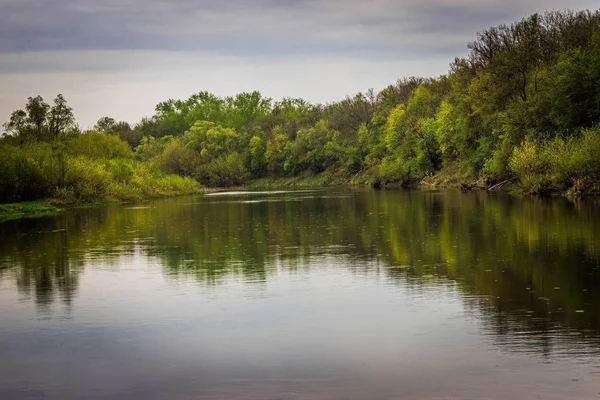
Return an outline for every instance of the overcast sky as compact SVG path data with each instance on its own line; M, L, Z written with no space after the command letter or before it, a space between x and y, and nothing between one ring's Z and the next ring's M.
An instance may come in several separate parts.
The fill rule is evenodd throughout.
M82 127L92 126L98 118L106 115L131 122L152 114L156 103L171 98L185 98L197 91L206 90L223 96L243 91L260 90L263 94L277 99L286 96L301 97L314 102L333 101L369 88L380 89L404 76L436 76L447 72L449 63L457 56L466 55L466 44L475 38L476 32L501 23L510 23L534 12L567 8L576 9L597 9L599 0L237 0L0 0L0 122L6 121L11 111L22 107L28 96L40 94L49 102L58 93L64 93Z

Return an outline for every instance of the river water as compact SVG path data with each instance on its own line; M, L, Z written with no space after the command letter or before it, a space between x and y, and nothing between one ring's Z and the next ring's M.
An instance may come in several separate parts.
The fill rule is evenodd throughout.
M52 217L8 221L0 224L0 399L470 399L600 399L600 205L597 201L574 202L564 199L517 198L505 194L347 189L343 188L281 191L228 192L90 209L71 210Z

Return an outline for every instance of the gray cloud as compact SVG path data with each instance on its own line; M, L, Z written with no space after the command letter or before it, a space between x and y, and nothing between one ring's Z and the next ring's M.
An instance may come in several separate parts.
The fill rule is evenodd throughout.
M534 12L568 8L578 9L599 7L596 0L196 0L0 0L0 118L0 122L28 96L40 93L49 98L62 91L72 103L83 125L87 126L102 115L111 115L131 121L152 113L154 103L169 97L185 97L198 90L211 90L218 94L229 94L243 90L258 89L273 97L302 96L314 101L330 101L369 87L380 88L406 75L438 75L447 72L448 64L454 57L465 54L467 43L474 38L476 32L491 26L514 21Z
M554 0L531 1L469 0L450 1L440 0L302 0L298 1L252 0L206 0L202 1L182 0L175 1L157 0L49 0L43 1L21 0L5 0L0 6L0 53L45 50L126 50L141 49L150 50L219 51L240 54L258 54L321 53L363 51L406 51L424 53L434 50L441 35L454 39L449 46L455 51L465 45L464 41L473 36L476 30L519 17L525 13L555 8L592 6L594 2L587 0L574 0L568 3Z

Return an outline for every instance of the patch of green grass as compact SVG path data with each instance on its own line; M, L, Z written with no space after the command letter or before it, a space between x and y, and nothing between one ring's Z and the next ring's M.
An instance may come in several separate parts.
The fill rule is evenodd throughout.
M116 204L137 202L157 198L172 197L206 192L206 190L200 187L195 183L192 185L186 183L180 186L167 184L147 194L143 194L139 197L133 199L108 197L87 201L82 200L67 202L60 198L29 202L0 204L0 222L13 219L38 217L57 214L56 213L65 209L78 208L90 208L99 207Z
M36 201L34 202L15 203L5 204L0 204L0 221L4 221L12 219L27 217L35 217L47 215L55 215L60 209L46 201Z

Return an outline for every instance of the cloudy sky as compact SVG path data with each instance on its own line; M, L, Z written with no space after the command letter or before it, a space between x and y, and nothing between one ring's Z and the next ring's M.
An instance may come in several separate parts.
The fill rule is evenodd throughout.
M258 90L273 98L288 96L301 97L314 102L333 101L369 88L380 89L406 75L436 76L447 72L449 63L456 56L466 54L466 44L474 38L476 32L501 23L509 23L531 13L557 9L594 9L599 7L598 0L193 0L0 0L0 121L6 121L12 109L22 107L27 97L40 94L49 102L57 93L63 93L72 106L82 127L92 126L98 118L106 115L133 122L152 114L155 104L168 98L185 98L197 91L206 90L223 96L243 91Z

